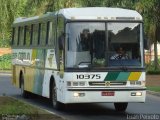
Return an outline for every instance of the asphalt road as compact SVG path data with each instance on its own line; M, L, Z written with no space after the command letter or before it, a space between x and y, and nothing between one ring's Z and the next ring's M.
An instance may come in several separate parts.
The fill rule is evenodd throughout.
M146 102L144 103L129 103L128 107L125 113L119 113L114 110L114 107L112 103L106 103L86 104L73 104L65 107L67 108L63 111L58 111L53 109L51 103L50 105L49 100L38 96L33 96L33 98L31 99L23 99L20 95L20 90L11 85L11 75L7 74L0 73L0 96L5 95L10 96L23 100L32 104L38 106L56 114L60 116L61 116L67 120L128 120L146 119L148 120L152 119L156 120L157 119L159 120L160 118L160 97L155 96L148 94L147 95Z

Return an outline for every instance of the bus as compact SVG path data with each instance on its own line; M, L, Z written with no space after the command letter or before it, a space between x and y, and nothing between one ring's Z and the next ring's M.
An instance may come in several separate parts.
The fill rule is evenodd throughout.
M12 38L12 48L13 52L12 63L13 75L12 84L21 89L21 93L23 97L28 97L30 92L50 99L55 109L61 109L65 104L76 103L107 103L109 102L114 103L115 110L120 111L125 111L129 102L140 103L145 102L146 90L145 83L146 75L145 70L144 53L145 45L143 23L143 18L137 11L133 10L118 8L96 7L88 7L84 8L68 8L62 9L56 12L49 12L43 15L27 18L24 17L18 18L14 21L12 27L13 31Z

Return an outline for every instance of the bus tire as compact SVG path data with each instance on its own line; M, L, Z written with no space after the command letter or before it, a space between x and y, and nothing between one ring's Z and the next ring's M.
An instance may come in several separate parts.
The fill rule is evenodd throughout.
M24 78L22 73L20 76L20 83L21 95L23 98L29 98L29 93L28 92L24 90Z
M116 111L125 112L126 108L127 110L128 103L124 102L126 103L114 103L114 106Z
M57 88L54 82L53 81L51 88L51 101L54 109L61 110L63 109L63 104L58 101L57 100Z

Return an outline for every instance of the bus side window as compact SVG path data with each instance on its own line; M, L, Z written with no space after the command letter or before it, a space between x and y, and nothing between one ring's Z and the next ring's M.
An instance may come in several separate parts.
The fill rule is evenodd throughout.
M38 40L38 24L33 24L33 31L32 35L33 33L32 38L32 44L33 46L37 46Z
M19 45L20 41L20 33L21 27L18 27L18 36L17 45Z
M40 34L41 28L41 24L39 22L38 27L38 37L37 46L41 45L40 44Z
M48 41L48 45L54 47L55 47L55 36L56 30L55 21L49 21L48 24L49 28Z
M60 17L59 17L58 21L57 34L58 45L60 50L62 50L64 47L64 36L65 38L64 34L65 36L64 31L64 19Z
M24 26L20 27L20 33L19 38L20 36L19 41L19 45L22 46L24 41L24 27L22 27Z
M16 46L17 45L18 37L18 27L14 28L14 32L13 45Z
M46 23L41 23L40 32L40 44L41 46L45 46L46 40L47 31L46 28L47 28Z
M34 44L33 43L33 23L31 26L31 36L30 45Z
M31 35L31 26L25 26L25 34L24 45L29 46L30 45Z
M46 28L47 26L46 30L47 34L46 32L46 38L45 45L48 45L49 34L50 24L50 20L49 22L48 20L47 24Z

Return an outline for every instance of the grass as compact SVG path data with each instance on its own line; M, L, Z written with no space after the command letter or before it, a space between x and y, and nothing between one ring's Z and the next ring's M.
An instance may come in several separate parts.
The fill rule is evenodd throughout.
M147 89L148 90L156 92L160 92L160 86L148 86Z
M50 119L55 120L63 120L62 118L55 115L49 113L39 108L37 108L21 101L13 99L9 97L0 97L0 115L16 115L14 116L18 115L20 116L24 115L33 119L34 120L39 120L43 119L52 120Z

